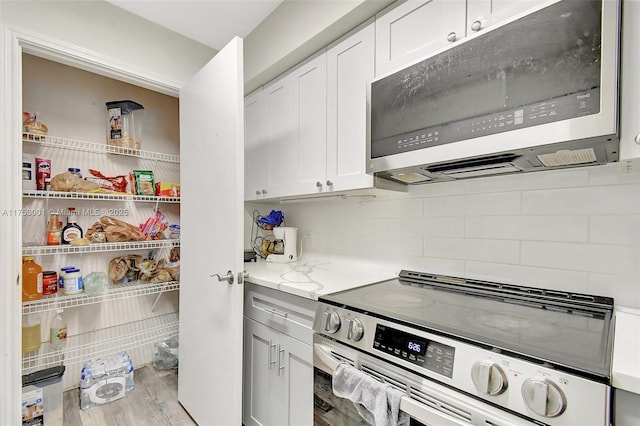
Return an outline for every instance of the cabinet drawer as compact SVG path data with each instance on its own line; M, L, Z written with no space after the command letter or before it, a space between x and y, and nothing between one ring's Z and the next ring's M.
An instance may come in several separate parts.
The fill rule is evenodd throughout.
M312 344L312 327L317 301L300 297L295 295L246 282L244 300L244 315L303 342Z

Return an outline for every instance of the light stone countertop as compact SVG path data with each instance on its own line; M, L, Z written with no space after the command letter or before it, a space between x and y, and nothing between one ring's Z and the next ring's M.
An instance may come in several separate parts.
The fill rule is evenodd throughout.
M614 342L612 366L612 387L624 390L640 395L640 310L623 307L617 307L615 311L615 323Z
M271 263L263 260L256 262L245 262L244 266L249 275L246 280L252 283L310 299L316 300L320 296L369 284L397 277L400 271L390 268L386 268L379 263L369 262L365 260L340 256L304 254L297 262L283 264Z

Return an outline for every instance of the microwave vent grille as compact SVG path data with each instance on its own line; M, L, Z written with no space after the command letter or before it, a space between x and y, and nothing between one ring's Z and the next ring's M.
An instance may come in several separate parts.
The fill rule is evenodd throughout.
M587 149L569 150L562 150L552 153L541 154L537 156L541 163L546 167L557 167L575 165L588 164L597 162L597 158L593 148L585 148Z

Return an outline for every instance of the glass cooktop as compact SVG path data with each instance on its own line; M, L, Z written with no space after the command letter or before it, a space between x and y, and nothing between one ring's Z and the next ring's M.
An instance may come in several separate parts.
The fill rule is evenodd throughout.
M436 276L408 271L402 271L399 278L320 297L320 301L343 306L357 311L370 313L389 320L482 344L518 355L537 359L608 379L610 375L613 299L588 295L558 292L528 287L468 280L460 278Z

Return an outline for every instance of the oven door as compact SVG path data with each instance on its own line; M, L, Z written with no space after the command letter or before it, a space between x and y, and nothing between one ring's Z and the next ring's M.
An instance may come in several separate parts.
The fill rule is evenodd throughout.
M422 377L411 373L386 361L381 360L329 339L315 333L313 337L314 387L314 426L367 425L366 421L358 414L352 402L334 395L332 391L332 373L339 363L346 362L379 380L388 383L407 394L401 401L400 409L411 417L411 426L458 426L465 425L518 426L535 424L512 414Z

